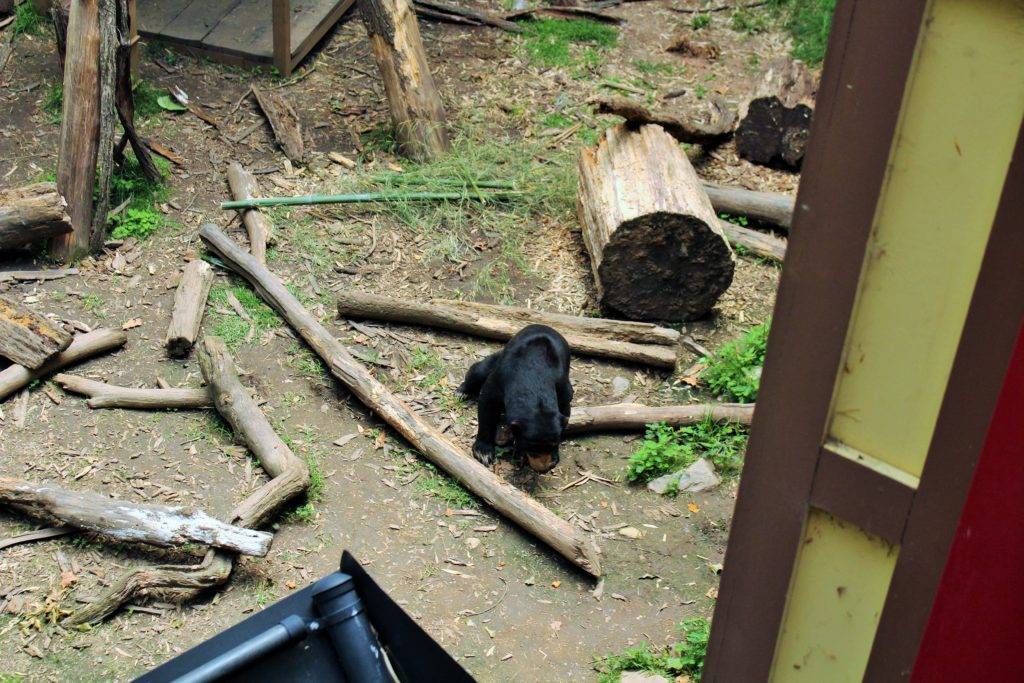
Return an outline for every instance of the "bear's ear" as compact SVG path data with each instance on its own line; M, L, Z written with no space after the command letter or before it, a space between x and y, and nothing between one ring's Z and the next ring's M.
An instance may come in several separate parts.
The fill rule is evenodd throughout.
M512 421L508 424L509 428L514 435L519 435L523 427L523 422L520 418Z

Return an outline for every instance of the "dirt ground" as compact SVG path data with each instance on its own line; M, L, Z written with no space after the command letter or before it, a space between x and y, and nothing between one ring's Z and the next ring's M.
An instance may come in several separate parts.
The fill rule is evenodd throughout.
M672 643L677 622L695 615L711 616L737 483L729 481L713 492L666 499L623 481L624 466L639 434L582 438L565 444L561 466L536 480L503 470L600 544L606 576L597 595L594 582L428 468L328 375L279 320L235 345L236 356L271 420L297 453L318 464L326 483L311 515L282 518L269 557L243 559L225 587L181 606L161 597L83 632L31 621L87 602L129 568L167 562L197 562L201 551L170 552L111 545L84 534L0 550L0 680L124 680L143 672L337 567L343 549L350 549L419 623L480 680L593 680L592 658L644 641ZM221 133L188 114L156 116L143 126L144 134L173 148L186 162L171 169L166 229L144 241L113 244L66 279L8 285L10 294L43 311L90 326L130 327L128 346L68 371L122 385L153 386L159 376L174 386L196 386L202 380L196 362L167 360L162 345L178 272L186 260L202 254L197 227L211 220L245 243L238 219L216 208L226 195L225 167L235 158L258 172L263 194L302 194L347 183L351 174L405 163L370 143L388 118L362 25L352 14L320 44L293 79L232 68L146 46L140 64L142 79L161 91L178 84L223 122ZM488 231L486 222L412 227L395 216L367 207L274 212L277 235L269 263L341 339L375 362L380 377L468 448L475 430L475 407L453 399L452 390L469 364L496 345L418 328L366 324L357 330L333 314L332 293L345 287L408 296L440 295L513 302L573 313L596 312L591 277L568 192L563 210L518 225L519 235ZM653 98L685 88L684 100L706 88L738 101L763 62L787 49L779 32L738 33L719 17L699 35L721 46L721 59L709 61L665 53L664 46L690 18L651 1L623 5L609 12L626 18L616 47L583 73L534 65L516 37L491 29L420 23L453 130L476 140L554 141L537 163L572 157L585 138L550 130L553 113L589 128L610 122L592 115L586 102L604 82L636 83ZM212 413L90 410L81 399L44 382L0 405L0 473L143 501L196 505L220 516L265 479ZM50 36L22 36L0 82L0 187L28 183L54 170L59 125L40 106L58 72ZM575 358L571 372L578 406L632 399L657 405L710 398L681 379L696 357L683 349L677 374ZM738 261L734 283L708 319L684 326L697 341L712 349L770 315L778 268L745 257ZM310 158L302 169L287 165L247 91L251 83L274 86L294 104L304 124ZM695 159L702 177L756 189L795 192L797 175L763 169L738 159L730 144ZM39 527L30 517L0 511L0 539ZM44 261L27 252L0 257L0 269L42 267ZM203 324L207 332L236 314L214 299ZM361 161L351 172L325 159L332 150ZM570 485L585 470L618 482ZM215 288L245 286L219 269ZM625 524L643 531L635 541L615 532Z

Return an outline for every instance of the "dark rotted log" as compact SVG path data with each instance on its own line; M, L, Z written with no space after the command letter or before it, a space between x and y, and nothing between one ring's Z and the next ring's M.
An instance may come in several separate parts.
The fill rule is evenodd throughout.
M815 87L814 80L803 63L787 58L780 58L773 61L764 72L751 98L741 110L741 122L735 133L735 143L740 156L755 163L766 165L779 165L797 168L801 165L811 125Z

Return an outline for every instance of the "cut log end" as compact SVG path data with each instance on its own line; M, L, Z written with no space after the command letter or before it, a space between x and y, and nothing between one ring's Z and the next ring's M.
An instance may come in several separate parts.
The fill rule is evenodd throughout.
M640 320L692 320L704 316L732 282L735 264L734 256L721 236L698 218L675 213L658 212L638 217L620 225L604 248L598 274L601 285L601 301L603 305L628 318Z

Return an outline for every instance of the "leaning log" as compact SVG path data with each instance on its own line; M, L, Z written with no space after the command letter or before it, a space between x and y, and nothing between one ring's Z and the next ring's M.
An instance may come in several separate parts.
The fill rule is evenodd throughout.
M222 259L228 267L247 280L270 306L275 309L326 363L331 372L358 398L392 427L424 456L498 511L546 543L570 561L594 576L601 574L597 548L562 519L535 500L501 479L444 436L441 432L392 393L352 356L318 320L308 312L273 273L236 245L214 224L205 224L200 230L200 236L210 249Z
M800 168L810 130L815 87L813 79L803 62L781 57L771 62L761 76L751 98L741 108L740 115L741 121L734 136L738 155L757 164L781 165L794 168Z
M57 190L56 184L52 182L45 182L0 191L0 250L31 243L69 233L72 229L70 217L67 213L67 204Z
M597 432L643 430L646 425L663 422L673 426L681 426L700 422L710 416L713 421L729 421L749 425L752 420L755 404L741 404L735 403L682 405L654 407L638 404L626 403L587 407L573 407L568 426L564 432L565 436L572 436Z
M597 113L615 115L626 119L627 125L633 128L648 124L658 125L680 142L705 146L714 146L719 145L731 138L736 127L736 113L724 106L709 106L712 120L705 122L695 120L693 114L650 109L642 104L623 97L606 96L596 99Z
M271 480L244 499L231 513L230 522L243 527L254 528L266 524L279 512L283 505L308 488L310 475L307 465L287 448L270 428L265 416L241 384L236 369L221 340L206 338L200 344L198 350L199 361L222 416L236 430L236 434L250 447ZM66 620L69 625L99 622L130 602L161 591L174 590L182 600L227 582L234 567L235 555L227 551L210 549L200 564L192 566L166 566L132 571L113 584L111 588L97 600L81 609Z
M88 396L87 406L94 409L110 408L145 409L157 410L162 409L192 409L212 407L213 403L209 391L202 388L138 388L117 386L74 375L61 373L53 377L53 381L69 392Z
M461 305L457 302L442 301L427 303L349 291L338 295L338 311L341 316L381 320L439 328L502 341L508 340L530 322L529 317L510 315L499 310L474 310L472 306ZM675 348L659 344L642 344L601 337L591 333L582 333L549 317L543 323L555 327L565 338L574 354L608 358L670 369L675 367L677 357Z
M0 503L16 507L34 514L43 513L74 527L99 533L118 541L139 542L161 546L178 546L188 543L198 543L254 556L265 556L269 551L274 535L223 523L200 510L123 501L94 493L77 491L0 476Z
M358 4L376 62L381 74L400 152L413 159L427 161L438 158L450 148L444 109L428 65L415 14L407 0L359 0Z
M760 222L772 224L786 231L790 228L795 204L793 197L777 193L753 191L741 188L704 183L703 186L716 211L737 216L743 216Z
M69 347L38 369L32 370L16 363L0 371L0 401L2 401L34 380L46 377L57 370L68 366L95 355L123 346L127 340L127 335L124 331L101 328L76 336Z
M8 297L0 296L0 356L7 358L13 362L34 370L64 350L71 344L72 336L61 327Z
M93 196L96 171L100 118L99 60L100 50L100 29L98 0L72 0L67 31L66 50L74 58L68 59L64 70L62 123L58 145L57 174L57 187L67 202L73 232L51 238L50 255L59 260L76 259L86 254L90 247L90 233L93 216Z
M270 219L258 209L248 209L242 211L242 218L249 237L250 251L256 259L262 263L266 263L266 250L272 227ZM227 175L229 186L233 199L239 201L253 199L258 193L258 187L255 176L243 168L240 163L232 161L228 166Z
M183 358L188 354L197 339L207 299L213 280L213 274L211 266L203 260L197 259L188 263L183 270L176 292L172 315L165 340L165 345L168 355L173 358Z
M624 126L608 128L598 146L581 151L578 207L583 240L589 254L601 305L629 319L682 321L696 319L708 313L732 281L735 260L713 208L691 164L676 141L659 126L645 125L634 131Z

